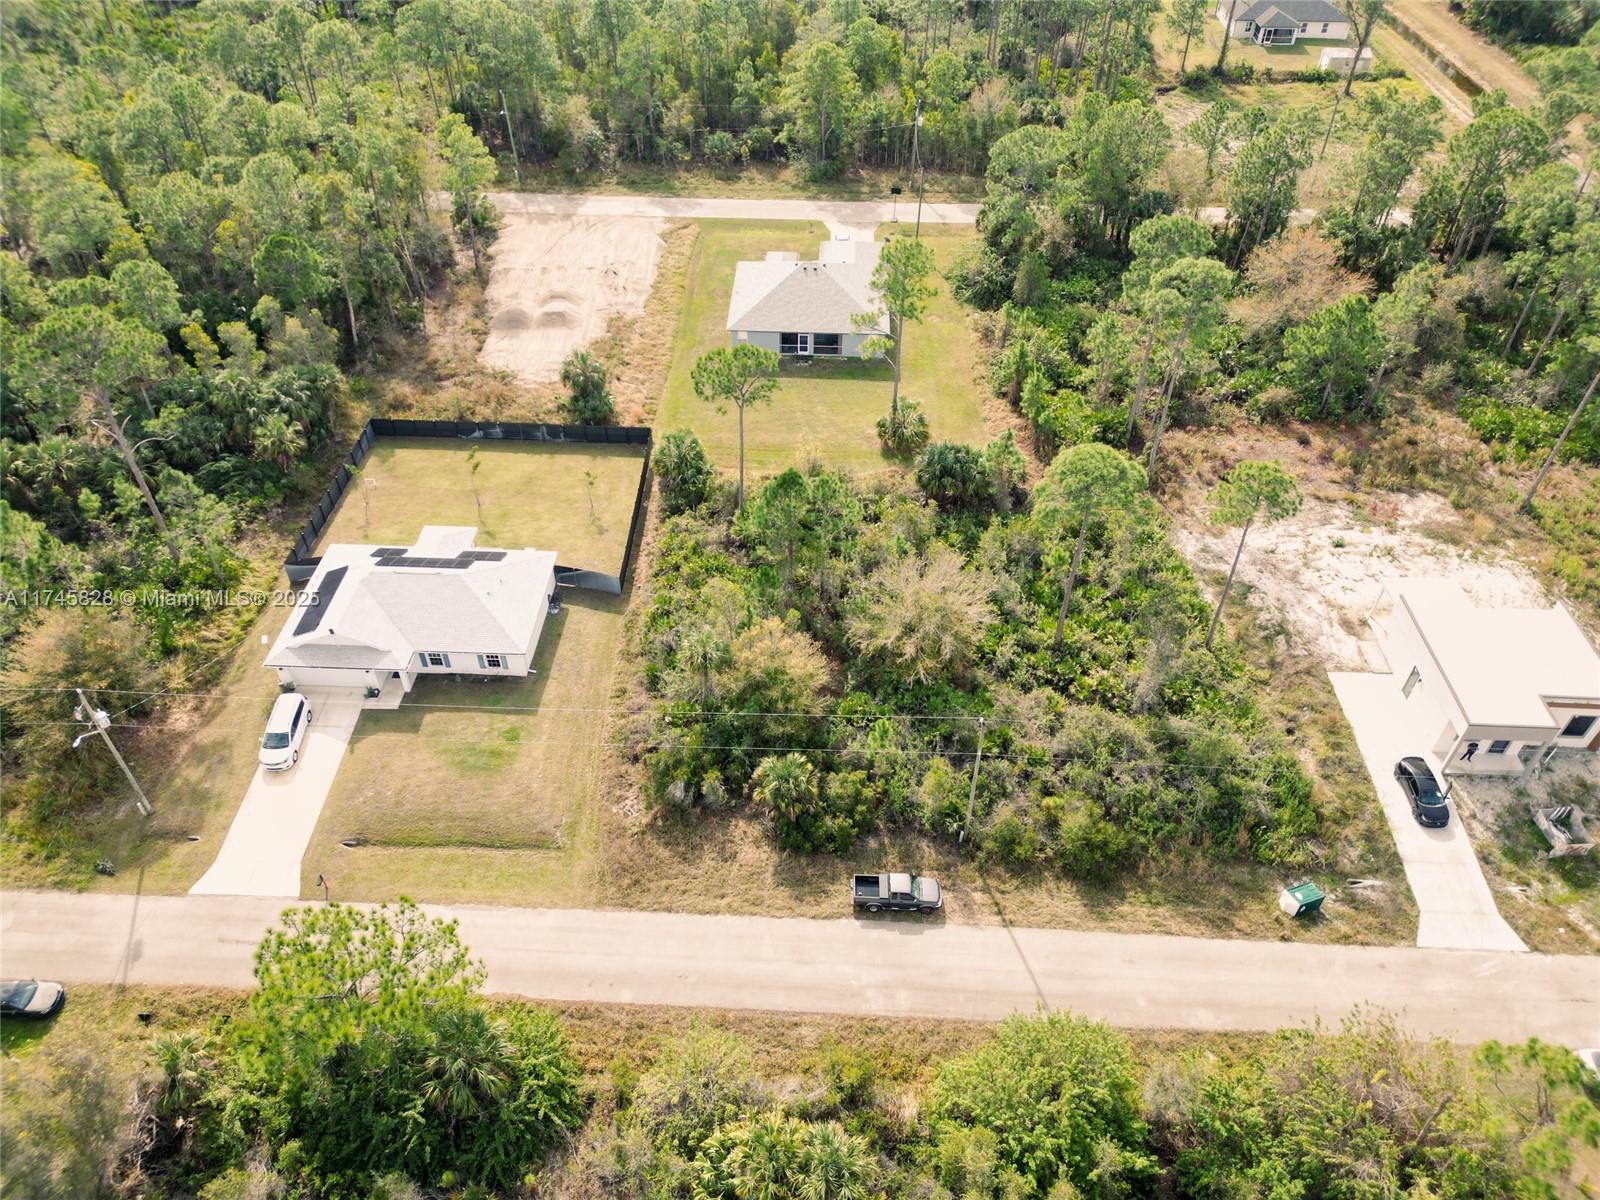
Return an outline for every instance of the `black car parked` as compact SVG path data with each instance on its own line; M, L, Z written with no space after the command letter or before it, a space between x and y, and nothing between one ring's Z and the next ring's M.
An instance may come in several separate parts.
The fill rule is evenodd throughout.
M1395 777L1406 794L1414 816L1418 823L1426 827L1443 827L1448 824L1450 817L1447 801L1427 763L1421 757L1409 756L1398 761L1394 770Z

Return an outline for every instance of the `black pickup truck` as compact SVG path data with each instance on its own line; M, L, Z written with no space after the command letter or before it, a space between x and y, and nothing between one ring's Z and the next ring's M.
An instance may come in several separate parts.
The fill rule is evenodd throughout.
M854 874L852 886L852 902L854 907L872 913L883 911L915 911L925 915L930 915L942 908L942 890L935 879L904 873Z

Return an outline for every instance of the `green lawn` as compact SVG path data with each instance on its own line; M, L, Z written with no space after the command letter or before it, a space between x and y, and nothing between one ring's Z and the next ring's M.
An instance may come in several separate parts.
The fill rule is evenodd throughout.
M322 537L322 542L410 545L425 524L478 526L477 545L555 550L562 565L615 573L621 564L640 473L643 447L380 438Z
M421 678L398 710L363 713L302 864L303 896L318 894L312 884L324 873L336 898L378 900L405 894L438 902L490 898L501 903L565 905L592 903L584 861L597 850L600 762L626 598L565 592L563 610L544 627L532 675L523 680L461 680Z
M687 289L657 425L661 432L686 426L695 430L718 467L736 469L738 457L737 412L720 413L694 395L690 373L699 355L728 344L725 324L736 262L762 258L769 250L791 250L810 260L828 234L820 223L704 220L690 265ZM844 362L784 365L780 389L769 406L746 414L747 464L755 472L774 471L814 459L852 471L880 470L894 463L879 450L873 423L887 412L892 388L890 370L885 363ZM919 400L928 414L934 439L973 442L986 440L976 379L978 354L963 313L942 278L926 319L908 329L902 395ZM923 227L940 271L947 268L976 235L965 227Z
M530 678L476 682L423 678L400 711L363 713L306 860L307 883L321 870L350 896L359 879L364 899L409 892L449 900L453 886L492 871L511 871L500 887L508 895L555 896L523 889L531 872L562 895L573 874L568 857L581 832L579 817L597 807L592 759L599 751L626 599L568 590L562 612L547 623ZM87 830L92 850L115 863L118 874L75 879L98 890L185 893L212 863L255 772L260 729L277 693L276 679L260 662L292 609L268 606L228 657L220 681L127 747L157 812L150 822L126 812ZM480 544L553 547L567 564L614 572L621 562L642 454L634 447L490 443L479 448L476 483L482 509ZM322 539L407 545L424 524L481 524L464 444L431 439L381 440ZM336 843L352 836L379 844L348 852ZM472 711L420 705L466 705ZM55 882L27 877L24 886ZM538 714L511 711L544 706Z

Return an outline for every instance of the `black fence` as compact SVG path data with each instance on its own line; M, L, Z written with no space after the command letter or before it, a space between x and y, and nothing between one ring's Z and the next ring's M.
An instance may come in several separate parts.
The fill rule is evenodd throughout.
M623 558L615 575L589 569L556 565L556 575L559 583L619 595L627 585L643 520L648 485L652 432L649 427L581 426L540 423L509 423L375 418L368 421L322 497L313 508L283 565L291 580L298 583L309 577L316 563L315 548L344 495L380 437L434 438L479 441L517 441L577 444L635 445L645 447Z

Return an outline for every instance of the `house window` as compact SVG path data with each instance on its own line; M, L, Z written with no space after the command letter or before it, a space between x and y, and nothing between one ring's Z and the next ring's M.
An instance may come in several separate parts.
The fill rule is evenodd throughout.
M818 356L839 356L841 352L841 334L814 334L813 339L813 353Z
M1307 32L1308 27L1307 23L1300 23L1298 28L1298 32L1303 34L1303 33Z
M812 335L808 333L780 333L780 355L799 355L803 356L812 354Z
M498 654L479 654L477 658L479 670L502 670L506 667L505 656Z
M1591 715L1571 717L1558 736L1570 738L1578 738L1587 735L1594 726L1597 718Z
M424 664L429 667L450 668L450 660L447 653L439 652L424 652L422 656Z
M1244 21L1245 33L1253 33L1256 27L1254 21Z
M1509 740L1497 739L1491 741L1488 750L1488 755L1502 755L1507 752L1511 743Z
M1321 34L1328 34L1330 27L1330 23L1324 21L1321 25Z

